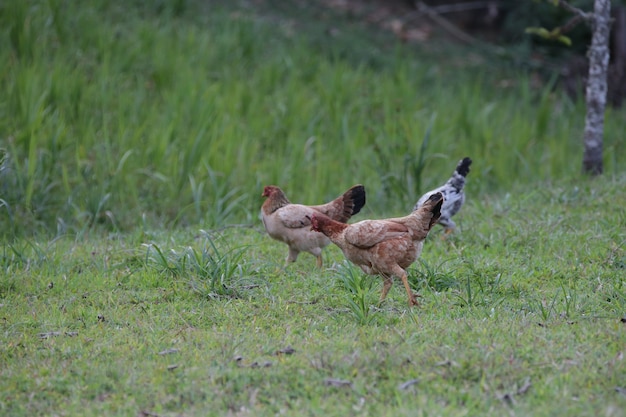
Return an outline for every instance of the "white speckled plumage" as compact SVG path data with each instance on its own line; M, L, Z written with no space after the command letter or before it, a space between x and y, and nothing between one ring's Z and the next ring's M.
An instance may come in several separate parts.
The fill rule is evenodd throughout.
M431 195L437 192L441 192L444 198L444 202L441 211L441 215L438 222L444 227L447 233L451 232L457 227L452 217L459 212L465 201L465 197L464 188L466 180L466 176L469 172L472 161L469 157L464 157L458 164L452 175L445 184L424 194L416 203L413 210L417 210Z

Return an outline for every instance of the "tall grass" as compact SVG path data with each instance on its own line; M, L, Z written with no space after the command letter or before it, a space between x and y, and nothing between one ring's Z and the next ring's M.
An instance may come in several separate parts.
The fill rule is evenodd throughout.
M229 223L256 221L260 190L265 183L280 184L293 200L312 203L328 199L354 183L365 183L370 195L367 210L407 212L421 192L448 177L458 159L467 155L475 160L469 186L471 193L503 190L515 183L579 175L584 107L561 97L549 87L533 89L528 74L468 69L455 63L459 59L432 55L418 48L395 45L391 39L374 38L360 28L330 40L322 29L299 34L283 15L255 14L227 2L137 2L8 0L0 6L0 41L9 46L0 51L0 228L5 236L45 231L54 234L87 230L95 226L125 231L144 219L156 227L200 222L208 229ZM606 129L606 175L624 171L623 113L608 111ZM390 188L388 178L402 179Z

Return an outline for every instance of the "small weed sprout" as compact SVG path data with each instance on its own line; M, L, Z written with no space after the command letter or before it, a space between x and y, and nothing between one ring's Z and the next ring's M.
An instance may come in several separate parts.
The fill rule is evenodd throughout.
M578 306L578 297L577 293L576 288L567 288L563 284L561 288L563 293L564 307L564 315L568 318L572 318L576 313Z
M372 308L371 304L374 282L373 278L363 273L355 267L345 262L338 267L338 273L342 287L348 291L346 298L347 305L351 313L356 322L361 325L366 325L372 322L375 312Z
M555 294L551 301L548 303L545 299L540 301L534 299L531 303L532 306L536 307L536 310L539 314L541 318L543 323L547 322L555 313L555 307L557 300L558 296L559 295Z

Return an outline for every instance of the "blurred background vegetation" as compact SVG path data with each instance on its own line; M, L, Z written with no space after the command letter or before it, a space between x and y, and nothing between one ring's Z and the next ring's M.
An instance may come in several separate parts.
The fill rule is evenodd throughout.
M558 27L567 18L561 10L543 1L476 1L468 12L445 12L452 2L426 1L442 20L428 18L409 1L220 1L180 0L129 1L5 0L0 8L0 87L0 234L6 238L22 235L81 233L96 230L124 232L136 228L168 228L199 224L208 229L235 223L257 224L263 184L280 185L293 201L311 204L334 198L354 183L364 183L368 191L367 215L408 212L422 191L447 179L460 157L471 156L475 161L468 186L470 198L554 180L574 182L580 177L584 112L581 90L589 32L582 26L570 34L572 46L550 43L524 33L526 26ZM605 130L605 176L623 175L626 144L623 134L626 118L618 98L607 111ZM609 82L610 93L619 93L619 84ZM592 0L571 3L590 9ZM453 24L458 32L447 30L445 23Z

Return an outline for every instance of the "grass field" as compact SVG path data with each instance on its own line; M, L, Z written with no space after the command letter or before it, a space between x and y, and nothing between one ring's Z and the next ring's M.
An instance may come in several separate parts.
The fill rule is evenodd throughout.
M26 240L2 247L0 289L2 323L0 409L6 415L331 415L587 415L624 416L626 408L624 348L626 344L625 213L614 201L626 198L625 178L614 180L543 185L523 193L471 199L459 218L459 231L443 242L441 227L430 234L422 258L410 271L410 280L421 296L421 307L408 310L404 290L397 281L382 308L375 308L381 286L380 279L367 278L345 263L336 246L325 251L327 269L316 270L314 258L306 254L283 271L286 246L267 238L260 226L211 232L191 228L184 231L136 231L131 234L74 240L71 236L43 242Z
M0 102L0 415L15 416L369 415L626 416L626 250L625 111L609 109L605 120L605 175L594 179L581 177L583 106L564 97L551 83L536 83L536 75L480 53L438 44L398 45L394 39L367 31L360 23L292 2L107 1L8 0L0 8ZM356 182L367 186L368 203L355 220L407 214L421 192L446 180L459 158L468 155L474 159L467 187L468 203L456 220L460 230L444 241L439 226L427 240L422 258L410 270L411 283L421 296L421 307L408 310L403 287L397 282L382 307L375 307L382 284L346 263L337 247L326 248L324 270L316 270L314 258L303 253L296 264L283 269L286 247L265 235L258 217L263 184L279 184L294 201L312 204L333 198Z

